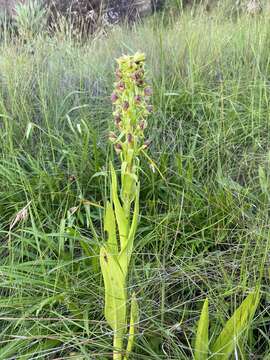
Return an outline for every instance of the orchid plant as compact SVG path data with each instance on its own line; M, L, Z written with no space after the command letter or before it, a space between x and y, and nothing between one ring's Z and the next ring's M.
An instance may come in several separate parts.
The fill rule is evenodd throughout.
M139 217L139 197L140 193L139 170L139 160L141 152L145 150L149 144L144 138L144 133L147 126L147 118L152 111L152 107L149 102L153 90L145 83L145 54L137 53L132 56L122 56L117 61L116 80L111 98L113 105L114 122L116 130L109 133L109 139L113 143L116 153L120 157L121 167L119 176L111 162L110 167L110 183L111 195L105 207L104 220L104 229L107 235L107 239L100 250L100 262L105 288L105 318L114 332L113 350L113 360L127 360L133 347L136 329L139 319L139 313L138 304L135 293L129 294L127 288L129 266L133 250L133 245ZM126 337L128 337L127 344L123 344Z

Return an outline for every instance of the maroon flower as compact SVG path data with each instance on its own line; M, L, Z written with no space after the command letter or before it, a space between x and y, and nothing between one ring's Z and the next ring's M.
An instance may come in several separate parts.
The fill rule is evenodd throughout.
M118 95L116 93L112 93L111 98L112 103L115 103L118 99Z
M110 141L113 142L117 139L117 137L115 133L113 132L109 132L109 136L108 136Z
M115 146L115 150L117 154L120 154L122 150L122 145L119 143L118 142Z
M146 127L146 122L143 120L142 119L139 123L139 126L141 130L144 130Z
M143 86L144 84L144 80L142 79L138 79L136 82L137 86Z
M137 80L136 73L132 73L131 75L131 79L135 81Z
M114 118L116 126L117 124L118 126L121 121L121 117L118 113Z
M152 88L148 87L147 86L144 90L145 97L146 96L151 96L153 93Z
M134 98L136 104L140 104L142 99L143 98L139 95L136 95Z
M124 91L125 89L125 85L123 81L120 81L117 85L117 89L120 91Z
M132 74L131 77L134 81L138 81L143 79L142 78L144 74L142 70L141 71L137 71Z
M128 143L131 143L133 139L132 134L129 133L127 136L127 139Z
M129 109L129 102L128 101L124 101L123 106L123 110L126 111Z
M121 73L120 69L117 69L115 74L118 80L119 78L119 81L122 77L122 71Z

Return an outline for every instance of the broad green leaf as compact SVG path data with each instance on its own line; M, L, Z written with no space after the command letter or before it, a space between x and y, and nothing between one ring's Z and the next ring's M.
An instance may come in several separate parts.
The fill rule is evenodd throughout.
M112 204L108 201L106 206L105 213L104 224L104 228L108 235L108 240L107 242L108 248L112 254L117 254L118 252L118 248L116 232L116 225L114 212Z
M131 225L130 230L128 235L128 239L124 248L123 247L119 256L119 261L124 273L128 272L127 271L130 260L132 254L133 248L134 239L137 228L139 215L139 200L140 186L138 183L135 196L135 203L133 216Z
M247 327L249 322L253 317L259 302L259 291L255 291L250 294L246 298L234 313L231 318L227 321L222 331L214 344L212 348L213 358L215 360L228 360L231 355L240 336L242 336Z
M120 239L121 249L125 247L127 242L128 237L128 233L129 227L128 220L125 213L123 208L121 205L118 195L117 183L117 179L115 171L111 163L111 168L112 188L112 196L115 212L116 219L118 226Z
M121 200L122 198L123 203L128 202L130 205L132 201L133 201L135 197L136 185L137 181L137 177L135 174L129 173L125 173L122 177Z
M207 360L208 358L208 337L209 321L208 304L208 300L207 297L204 303L198 325L195 344L195 350L194 352L195 360Z
M127 347L127 355L125 358L125 360L129 359L128 358L129 353L132 351L134 344L135 335L136 331L136 327L138 326L139 318L139 309L138 304L135 293L133 292L131 300L130 322L129 327L129 335Z
M125 331L126 323L126 296L125 281L125 277L116 257L112 255L107 251L106 247L102 247L100 251L100 259L101 269L104 281L105 293L105 317L107 321L113 330L121 333Z

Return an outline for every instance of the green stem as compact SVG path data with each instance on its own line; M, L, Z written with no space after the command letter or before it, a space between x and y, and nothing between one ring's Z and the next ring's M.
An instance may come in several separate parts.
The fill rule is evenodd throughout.
M113 352L113 360L122 360L123 341L123 337L121 333L120 335L118 331L116 331L114 335L113 345L114 349Z

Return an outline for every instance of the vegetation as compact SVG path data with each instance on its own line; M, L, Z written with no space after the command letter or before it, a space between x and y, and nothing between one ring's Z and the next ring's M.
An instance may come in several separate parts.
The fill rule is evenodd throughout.
M76 44L68 32L57 31L54 36L32 36L27 40L17 37L10 39L7 33L2 33L0 57L0 133L1 139L0 184L1 281L0 316L1 322L0 359L110 359L113 355L113 332L103 315L105 290L99 262L100 248L105 238L103 222L104 206L110 197L110 161L119 170L120 163L107 139L109 130L114 127L110 97L113 90L115 59L125 53L133 54L140 50L146 54L147 81L152 82L154 110L148 120L147 133L152 139L147 153L140 158L140 217L134 243L127 286L128 294L135 293L140 309L140 318L130 359L196 359L201 342L195 336L200 331L210 344L202 349L213 359L213 352L225 347L234 359L269 358L270 347L269 338L269 144L269 17L225 16L223 12L207 13L198 11L171 16L161 14L128 28L116 26L104 33L100 32L85 44ZM232 325L235 337L222 343L219 334ZM244 322L234 321L248 308Z
M118 186L117 174L112 164L110 165L111 179L110 188L111 192L110 199L106 204L104 212L104 229L108 238L106 242L100 249L100 265L104 281L105 293L105 317L114 332L114 359L119 360L123 359L122 353L124 349L123 341L127 325L127 284L130 262L132 255L139 216L139 207L140 185L138 173L140 154L147 148L148 144L143 142L145 129L147 125L146 119L152 109L152 105L148 104L152 89L146 86L144 64L145 58L144 54L137 53L133 56L123 56L118 59L118 66L116 72L116 78L115 89L111 96L114 107L115 124L119 134L110 131L110 138L121 161L120 186ZM129 336L127 346L127 354L123 357L127 359L133 347L135 331L139 320L139 310L135 292L132 292L129 321Z

